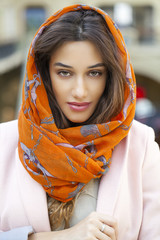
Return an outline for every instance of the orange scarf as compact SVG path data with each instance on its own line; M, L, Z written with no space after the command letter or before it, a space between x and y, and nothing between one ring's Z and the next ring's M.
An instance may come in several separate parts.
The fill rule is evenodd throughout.
M18 147L20 160L25 168L31 176L34 179L43 186L44 190L52 197L63 202L70 201L92 178L99 178L108 171L110 165L112 153L115 146L127 135L134 117L135 111L135 79L132 67L129 61L129 56L123 39L120 32L112 20L106 13L99 9L83 5L74 5L65 8L59 11L49 18L40 28L37 32L32 42L29 52L27 62L26 73L23 90L22 106L19 115L18 123L19 129L19 142ZM77 10L81 8L86 9L93 9L102 15L106 21L115 40L123 56L124 66L126 66L126 79L125 102L124 107L120 114L110 122L100 124L80 126L72 128L58 129L54 121L54 114L52 115L48 100L47 94L40 75L37 71L34 60L34 43L37 38L42 32L45 27L50 24L66 12Z

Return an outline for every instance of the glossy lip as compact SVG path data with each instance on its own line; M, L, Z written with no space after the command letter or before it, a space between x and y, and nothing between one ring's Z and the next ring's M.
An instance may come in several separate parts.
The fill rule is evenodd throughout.
M83 103L75 102L70 102L66 103L68 104L71 109L71 110L76 111L83 111L87 109L91 103L89 102L81 102Z

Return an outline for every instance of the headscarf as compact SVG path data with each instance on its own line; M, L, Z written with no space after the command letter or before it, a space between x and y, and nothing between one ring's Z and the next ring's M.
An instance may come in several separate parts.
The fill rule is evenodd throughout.
M26 73L23 86L23 91L22 104L18 119L19 137L18 149L20 160L25 168L34 180L41 184L48 195L62 202L66 202L74 198L79 191L93 178L99 178L109 170L113 150L118 143L127 135L133 120L135 112L135 97L136 93L135 86L135 77L130 62L128 53L122 36L117 26L105 12L97 8L79 4L64 8L52 15L38 30L32 42L29 50L26 69ZM42 33L45 28L65 13L72 11L78 11L79 9L94 10L103 16L112 34L119 49L122 54L122 58L125 68L126 79L124 107L118 116L111 121L99 124L92 124L62 129L58 129L54 120L54 113L51 111L46 91L43 82L35 64L34 53L34 45L36 40Z

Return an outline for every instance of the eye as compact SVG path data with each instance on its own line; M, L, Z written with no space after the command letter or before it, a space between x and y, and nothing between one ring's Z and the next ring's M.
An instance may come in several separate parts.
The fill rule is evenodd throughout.
M58 76L59 75L63 77L67 77L71 76L71 73L67 71L63 70L62 70L58 72Z
M99 71L94 70L94 71L89 72L89 76L94 77L98 77L102 75L102 73L103 72Z

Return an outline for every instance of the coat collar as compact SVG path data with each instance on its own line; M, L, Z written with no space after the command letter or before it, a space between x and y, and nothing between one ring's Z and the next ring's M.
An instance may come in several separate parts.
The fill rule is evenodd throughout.
M128 143L129 145L128 137L126 137L116 146L113 152L112 157L112 162L109 170L101 179L99 187L97 205L97 211L100 212L108 214L111 216L115 215L116 204L118 199L119 193L121 186L123 173L125 168L125 160L127 157L128 153L127 148L128 150Z
M28 217L28 221L33 228L36 232L47 231L51 231L50 226L48 214L46 193L43 189L41 185L36 182L28 173L24 168L22 164L19 159L18 152L18 147L16 150L16 158L18 185L20 193L22 204L23 202L24 211L26 214L27 219Z

